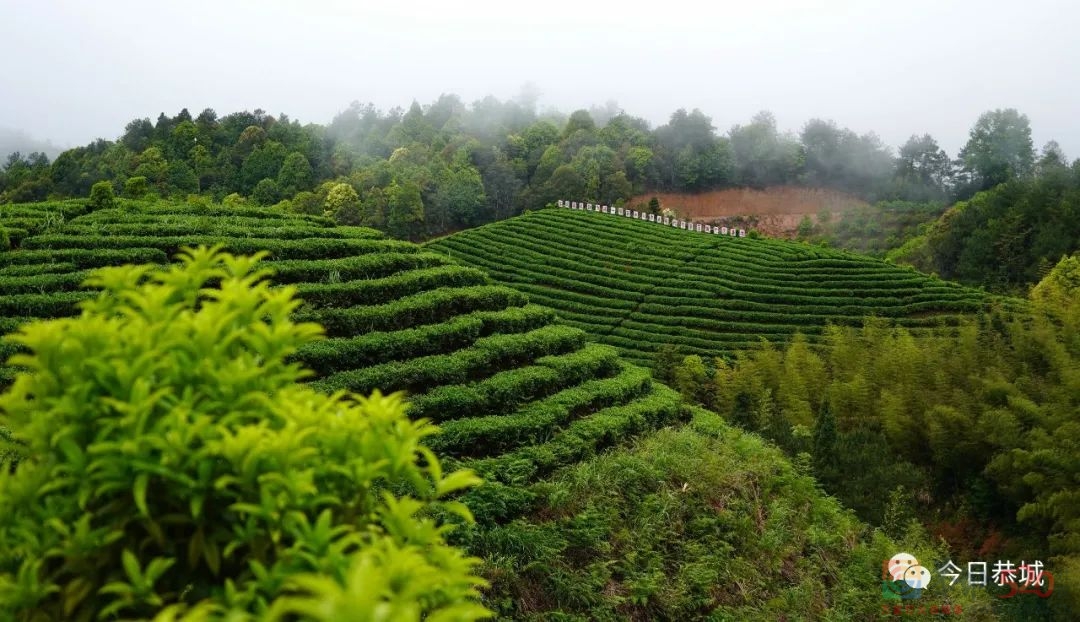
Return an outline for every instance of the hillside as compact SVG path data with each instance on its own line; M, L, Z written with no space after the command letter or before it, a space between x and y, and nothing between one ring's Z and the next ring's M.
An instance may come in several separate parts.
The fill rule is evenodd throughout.
M672 209L681 216L724 225L745 223L771 237L795 238L800 223L805 216L817 223L820 216L827 213L832 219L852 210L870 207L867 202L845 192L830 189L793 186L774 186L760 189L745 187L716 190L698 193L646 193L635 197L628 202L631 208L645 210L651 198L656 197L663 209Z
M783 241L699 234L640 221L589 212L549 209L449 236L429 243L427 247L486 271L496 280L528 295L533 301L555 309L565 324L583 329L600 342L618 347L626 359L649 366L661 345L673 344L683 353L717 356L756 346L763 339L781 343L799 332L815 343L827 324L860 325L868 315L886 318L917 333L951 325L961 316L983 309L993 300L982 292L932 278L912 270L850 253Z
M985 287L989 290L1021 294L1048 274L1062 258L1080 252L1080 166L1049 162L1037 177L1009 181L979 193L967 200L958 202L941 214L917 236L889 253L890 258L968 284Z
M775 450L729 426L718 415L683 405L673 391L652 381L647 371L623 362L613 347L589 343L582 330L556 321L554 312L531 303L523 293L491 282L480 270L454 264L444 256L363 228L336 227L320 217L300 217L265 209L121 201L121 207L88 213L85 201L5 207L0 219L12 232L18 248L0 254L0 332L9 332L29 318L70 316L91 293L78 287L91 268L128 262L163 263L184 244L218 243L235 252L266 251L277 282L293 286L304 301L295 317L324 324L329 338L302 349L295 358L315 371L312 385L324 390L409 391L412 416L434 419L442 430L427 443L443 457L446 469L465 465L482 474L488 483L463 497L478 519L475 527L457 532L456 541L484 559L483 573L493 582L485 603L505 617L536 620L556 611L576 619L691 619L713 614L744 619L774 620L779 616L818 617L827 611L846 619L870 617L880 607L879 564L897 546L879 534L874 535ZM949 601L977 607L971 596L957 591ZM0 356L6 358L15 348L0 341ZM9 380L14 370L0 367L0 378ZM904 543L912 551L926 543Z
M651 383L646 371L622 363L613 348L587 343L584 331L556 324L553 312L530 303L520 292L492 283L481 270L457 265L445 257L409 243L387 239L372 229L340 227L318 217L295 217L262 209L233 210L166 204L149 208L100 210L52 226L25 216L35 208L6 208L7 214L18 214L27 237L15 236L20 248L0 255L0 330L7 332L26 318L59 317L76 313L76 303L93 295L78 288L89 268L126 262L163 263L185 245L221 243L230 252L251 253L265 249L277 283L292 285L304 302L296 318L323 324L329 339L301 351L296 358L319 375L312 382L321 389L361 392L407 390L412 396L412 413L443 423L443 433L433 444L444 455L454 456L491 478L521 483L589 453L620 436L669 422L677 412L677 399L668 389ZM548 453L537 457L522 448L540 439ZM73 213L79 204L58 206ZM513 476L504 466L517 463Z

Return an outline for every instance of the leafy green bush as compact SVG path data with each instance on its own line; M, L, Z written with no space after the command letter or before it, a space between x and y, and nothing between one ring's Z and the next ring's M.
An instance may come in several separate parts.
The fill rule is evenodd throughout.
M8 294L51 292L57 292L73 290L79 287L87 276L85 272L75 271L65 273L53 273L45 272L27 275L10 275L0 271L0 292Z
M400 330L422 324L443 322L455 315L477 311L496 311L512 306L525 306L528 302L526 296L514 290L500 286L481 285L457 288L441 288L405 297L385 305L355 307L343 309L329 308L298 312L297 319L321 322L331 336L351 335L371 331Z
M420 252L411 249L404 252L397 251L367 254L335 259L305 260L278 260L265 264L274 271L274 279L275 283L326 282L334 272L343 280L352 280L368 278L378 278L415 269L449 264L446 258L434 253Z
M363 392L367 388L379 387L418 392L430 386L461 383L503 369L525 364L538 357L572 351L584 346L584 333L580 330L558 325L548 325L523 334L493 335L479 339L469 347L447 354L439 354L402 361L393 361L378 365L336 373L312 384L326 392L344 389Z
M245 198L239 194L234 192L226 196L222 200L222 205L227 208L241 208L246 206L247 202Z
M257 224L232 224L229 219L220 219L187 217L183 219L171 219L166 223L148 223L142 222L116 223L96 221L83 225L80 221L64 226L64 233L71 234L129 236L143 237L148 236L176 236L215 235L221 237L259 237L279 239L330 238L340 239L345 238L373 239L379 237L378 232L361 228L351 230L316 226L301 223L283 226L276 220L263 220Z
M406 296L442 287L460 287L486 284L489 278L481 270L454 265L446 265L425 269L420 269L379 278L371 278L340 283L297 284L297 294L306 304L318 307L347 307L360 304L369 305L384 303Z
M436 457L421 442L435 430L426 420L410 421L399 396L324 395L296 382L308 373L288 358L322 333L318 325L293 323L293 290L269 287L257 258L234 257L206 248L186 252L173 267L127 266L98 270L89 283L104 290L76 318L27 324L11 339L33 353L13 356L11 364L28 368L0 398L0 421L11 429L21 463L0 478L0 619L21 621L126 619L247 620L473 620L488 614L476 601L481 580L472 573L476 562L443 541L448 528L432 515L472 517L463 504L439 499L479 482L469 471L444 474Z
M412 405L412 415L430 416L440 421L468 417L473 421L478 419L505 418L504 414L563 388L580 384L591 378L608 376L618 370L617 354L614 348L590 343L580 350L568 354L542 357L536 360L534 365L506 370L474 383L466 385L444 385L414 399ZM495 448L486 442L483 447L473 447L474 450L490 450Z
M73 264L77 268L90 268L122 263L167 263L167 256L162 250L151 248L101 248L97 249L68 249L22 250L16 253L0 254L0 269L16 266L27 266L30 273L35 273L43 265L62 263L63 264Z
M129 206L138 208L136 213L119 210L109 210L92 212L82 219L79 223L106 222L130 223L135 222L161 222L163 216L173 219L188 216L200 218L205 217L228 217L232 223L239 219L248 219L254 221L271 221L292 222L303 221L328 226L334 225L332 220L316 216L289 214L264 207L246 206L242 203L234 205L222 204L197 204L161 201L150 204L142 203L134 203L124 200L117 200L121 208ZM57 205L66 207L69 201Z
M34 293L7 295L0 295L0 315L9 316L25 316L45 318L64 317L74 315L77 310L76 303L91 297L90 292L72 291L62 291L48 294Z
M276 182L271 179L263 179L257 184L252 192L251 199L256 205L263 206L270 206L277 202L280 198L280 192Z
M551 323L554 318L553 311L540 307L531 305L526 307L514 307L497 311L480 311L451 318L444 322L387 332L375 331L349 338L324 340L306 345L298 350L295 358L318 373L326 374L373 365L392 360L402 360L457 350L468 346L479 338L497 333L515 333L529 331ZM417 406L414 401L412 406L414 417Z
M91 210L106 209L115 207L115 193L112 183L107 181L101 181L94 184L91 188L89 206Z
M316 238L279 240L274 238L234 237L226 240L230 253L253 253L267 250L275 259L318 258L341 258L365 253L398 251L402 252L417 251L418 247L409 243L393 240ZM61 249L65 250L84 249L158 248L172 255L178 253L182 247L192 244L211 244L221 241L221 236L212 235L142 236L117 235L113 236L95 236L68 234L50 234L36 236L26 241L25 249Z
M316 195L309 191L302 191L295 195L291 203L292 210L299 214L318 215L323 215L323 210L322 203Z
M149 189L148 180L142 176L137 176L126 179L124 186L124 196L133 199L138 199L142 198L148 193Z

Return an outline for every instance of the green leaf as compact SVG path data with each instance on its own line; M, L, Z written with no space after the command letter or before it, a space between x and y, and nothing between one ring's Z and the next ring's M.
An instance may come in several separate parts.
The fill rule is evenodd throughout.
M219 574L220 570L221 560L220 550L216 542L212 540L205 540L203 546L204 559L211 571L215 576Z
M146 497L149 480L149 475L146 473L140 473L135 480L133 488L135 504L141 516L145 517L149 517L149 511L147 507Z
M122 555L122 564L126 574L133 585L138 584L142 582L142 571L139 564L138 559L130 550L124 548Z
M467 470L460 470L451 473L442 479L436 482L435 495L439 497L468 488L475 487L483 482L474 472Z
M190 568L194 569L198 564L199 560L203 557L205 537L202 528L198 528L188 542L188 563Z

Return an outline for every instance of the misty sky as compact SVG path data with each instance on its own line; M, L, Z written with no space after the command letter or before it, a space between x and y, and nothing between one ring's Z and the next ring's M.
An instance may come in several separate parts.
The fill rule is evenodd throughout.
M1066 1L917 1L776 0L712 2L592 3L576 0L521 2L312 0L188 2L0 0L0 124L69 147L100 137L116 139L130 119L212 107L220 114L258 108L308 122L325 123L355 99L384 108L431 102L443 92L458 93L468 103L490 93L502 99L513 97L529 81L541 90L540 104L567 111L613 100L630 113L661 125L675 108L702 108L722 133L764 108L774 112L782 129L798 130L808 118L825 117L860 132L875 131L894 148L913 133L929 132L954 156L981 111L1012 106L1030 116L1036 148L1056 137L1070 158L1080 157L1080 36L1080 5Z

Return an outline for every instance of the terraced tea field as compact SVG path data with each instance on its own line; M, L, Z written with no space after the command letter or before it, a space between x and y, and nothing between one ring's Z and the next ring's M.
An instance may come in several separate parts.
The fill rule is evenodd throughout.
M469 465L492 483L481 489L485 520L499 520L522 510L529 497L524 487L565 464L576 462L619 440L670 421L678 415L678 397L664 386L652 383L648 371L622 362L614 347L587 343L585 331L557 323L553 311L531 303L520 291L493 283L485 273L413 244L387 239L375 229L336 227L327 219L289 215L265 209L231 209L162 204L85 213L84 202L4 208L11 216L0 221L10 231L19 229L16 249L0 253L0 335L31 319L75 315L78 302L96 294L79 288L91 268L126 263L166 263L182 246L219 243L233 253L269 252L265 265L274 271L276 284L294 286L303 302L295 319L321 323L329 338L304 348L295 357L317 373L312 384L327 391L408 391L412 398L411 414L437 421L442 431L429 444L452 463ZM15 370L0 366L0 388L11 381ZM0 362L16 351L13 345L0 342Z
M665 343L677 346L683 353L718 356L758 345L761 339L782 343L798 332L817 343L827 325L860 325L868 315L886 318L917 333L955 324L964 315L984 309L992 300L985 293L936 279L909 269L845 252L770 239L735 238L690 232L618 216L562 209L548 209L431 241L426 247L486 271L497 281L528 295L533 302L555 309L564 324L587 331L595 340L617 347L628 361L651 366L656 350Z
M456 543L483 559L482 573L491 583L484 600L503 619L695 619L710 611L715 619L776 620L798 602L814 620L827 614L828 602L805 597L832 588L857 595L834 617L848 619L879 607L878 585L857 586L876 572L876 554L851 547L867 530L761 439L728 426L718 414L686 406L672 390L651 380L649 371L623 361L615 347L588 342L586 329L642 311L645 297L704 291L683 269L715 248L754 265L784 265L773 254L801 247L706 237L628 222L598 222L581 214L537 214L447 240L430 249L385 238L375 230L333 226L329 220L255 209L121 202L121 208L88 212L84 201L5 207L0 219L16 248L0 253L0 335L32 319L74 315L79 301L96 295L80 287L92 268L127 263L167 263L183 245L219 243L236 254L263 250L278 285L294 287L303 301L294 318L322 323L329 338L303 347L294 357L313 371L312 385L327 391L409 391L412 416L434 419L440 432L424 441L442 457L444 470L467 465L487 481L463 497L477 518L477 526L452 532ZM542 248L559 248L569 259L547 258L524 288L524 275L513 282L518 289L495 283L484 271L453 262L443 248L468 247L493 231L496 235L485 255L503 279L544 256ZM17 349L0 339L0 390L15 374L2 363ZM560 308L565 318L528 300L525 288ZM550 233L550 242L539 243L531 232L503 236L502 227ZM622 337L618 345L644 359L647 346ZM599 301L574 316L566 300ZM729 275L732 293L749 291ZM744 580L752 589L718 589ZM790 307L808 309L811 302L798 298ZM588 243L596 249L589 256L577 250ZM602 259L615 250L627 259ZM591 276L585 265L606 267ZM615 243L627 230L637 237Z

